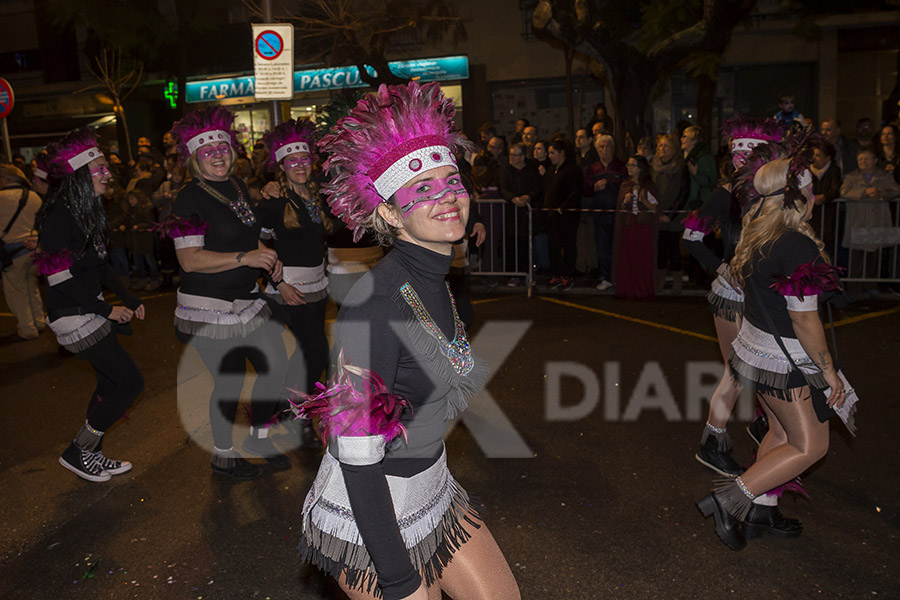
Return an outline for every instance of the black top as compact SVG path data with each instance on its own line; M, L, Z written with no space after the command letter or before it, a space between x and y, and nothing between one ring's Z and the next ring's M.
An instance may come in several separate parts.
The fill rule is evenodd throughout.
M740 236L741 228L740 217L735 218L732 214L732 194L723 187L717 187L706 200L698 211L700 216L709 218L709 227L714 228L718 225L722 230L722 239L724 251L724 255L721 259L702 241L683 240L683 244L690 254L701 263L707 271L714 274L723 262L728 263L734 255L734 251Z
M538 170L538 163L532 159L526 159L523 169L517 169L508 164L501 172L500 187L501 196L508 201L515 197L526 195L530 196L532 206L540 206L540 201L543 191L543 179Z
M173 214L189 220L193 215L210 225L204 236L204 249L216 252L248 252L258 249L261 226L258 220L250 226L245 225L229 206L204 191L194 179L180 191L176 199ZM252 267L238 267L221 273L181 272L181 282L180 291L189 294L232 301L238 299L251 299L255 297L260 270ZM211 187L230 200L238 201L238 194L230 181L219 182L203 180ZM245 200L250 200L247 188L242 182L233 178L238 184Z
M392 393L403 396L413 405L412 419L408 410L402 421L407 427L408 445L399 438L390 445L382 462L366 466L341 465L347 491L358 528L377 571L379 584L386 599L401 598L413 592L420 584L420 577L411 564L396 522L389 490L384 476L388 474L408 477L425 470L439 458L443 448L442 435L446 427L447 396L454 392L444 379L436 376L420 353L412 346L407 331L410 315L404 314L397 300L398 290L406 283L410 284L439 329L448 340L453 340L456 330L451 301L445 282L452 258L403 241L395 241L394 249L353 287L342 307L337 321L335 350L343 349L346 362L372 370L381 376Z
M69 270L73 277L55 285L47 285L46 299L50 321L67 314L92 313L108 318L113 308L99 297L104 285L118 296L128 308L135 310L142 302L129 293L121 281L115 274L107 259L101 259L94 247L89 244L85 247L83 236L69 210L61 202L53 206L40 224L39 241L42 252L53 255L66 251L74 258Z
M557 168L551 165L545 176L545 183L544 208L554 209L559 208L580 208L580 201L582 193L582 171L574 162L567 162Z
M275 235L274 248L284 266L313 267L322 264L324 257L324 225L320 222L314 222L304 201L292 190L288 190L289 197L263 199L257 207L257 214L261 228L272 229ZM289 203L297 216L299 228L286 228L284 220L285 211Z
M765 316L760 312L759 303L764 305L781 337L797 338L786 305L785 298L772 287L779 277L791 276L800 265L808 263L818 263L823 262L815 242L801 233L794 231L789 231L773 242L763 247L750 261L754 264L752 273L747 277L748 267L744 267L745 284L743 289L746 297L743 316L753 325L759 329L772 333L767 325Z

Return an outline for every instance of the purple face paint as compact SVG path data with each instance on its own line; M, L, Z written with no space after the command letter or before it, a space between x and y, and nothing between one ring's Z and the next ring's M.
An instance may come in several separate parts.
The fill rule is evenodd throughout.
M397 190L396 197L403 218L407 218L414 210L420 207L429 207L440 201L448 194L452 193L457 196L464 196L468 197L468 193L463 185L459 174L454 174L449 177L421 181L410 187Z
M312 166L312 162L310 157L290 156L284 159L283 166L287 169L291 169L296 167L301 166L308 169Z

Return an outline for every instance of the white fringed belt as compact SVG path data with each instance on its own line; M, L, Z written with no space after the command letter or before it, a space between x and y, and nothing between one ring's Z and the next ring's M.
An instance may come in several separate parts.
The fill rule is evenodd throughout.
M712 310L718 316L733 322L743 313L744 295L742 291L733 287L727 280L720 275L716 275L718 276L713 280L710 291L707 295L707 299Z
M304 295L304 302L311 303L324 299L327 295L328 279L325 273L325 265L324 261L319 265L311 267L283 266L283 281L294 287ZM280 292L270 284L266 288L266 294L272 296L278 303L283 303Z
M177 303L175 311L175 325L177 330L188 335L197 335L214 339L227 339L244 337L256 329L270 317L271 312L265 300L260 298L254 299L239 299L231 301L183 293L179 290L177 294Z
M80 315L62 316L47 324L56 336L59 344L71 352L76 353L83 351L97 343L113 331L113 323L105 317L92 313ZM102 292L97 297L103 301Z

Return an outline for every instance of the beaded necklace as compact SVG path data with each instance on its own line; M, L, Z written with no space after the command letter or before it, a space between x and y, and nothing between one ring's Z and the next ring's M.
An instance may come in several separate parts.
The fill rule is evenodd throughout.
M454 339L449 341L436 324L412 287L409 283L405 283L400 289L401 294L406 302L412 309L417 319L429 334L437 340L441 347L442 352L458 375L465 376L473 369L475 363L464 325L458 316L455 302L448 283L447 290L450 297L456 329Z
M296 212L300 212L301 208L298 204L293 201L293 196L297 196L301 199L312 222L319 224L323 222L320 209L312 190L307 190L311 193L308 199L296 192L290 189L288 195L288 200Z
M231 209L244 225L251 227L255 224L256 218L251 208L245 199L241 190L234 178L228 178L239 198L236 201L229 199L213 188L202 179L202 177L198 177L196 180L200 188L204 190L214 198Z

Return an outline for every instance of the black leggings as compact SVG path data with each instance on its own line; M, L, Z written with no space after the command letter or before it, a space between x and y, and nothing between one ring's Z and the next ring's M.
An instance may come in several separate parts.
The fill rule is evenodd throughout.
M284 387L308 393L312 392L328 364L329 356L329 347L324 328L327 298L305 305L286 306L287 324L295 338L297 346L288 363Z
M95 370L97 386L87 408L86 419L92 428L105 432L118 420L133 403L144 387L144 379L136 364L127 352L119 343L115 333L110 333L94 345L77 354L87 360Z
M244 338L230 339L212 339L195 335L189 342L198 352L207 369L213 377L214 387L209 406L210 420L215 446L223 450L232 448L232 431L240 396L247 370L247 360L252 365L257 375L251 394L250 424L257 427L266 423L273 416L282 395L282 385L287 365L285 349L281 334L284 328L277 321L269 320Z

